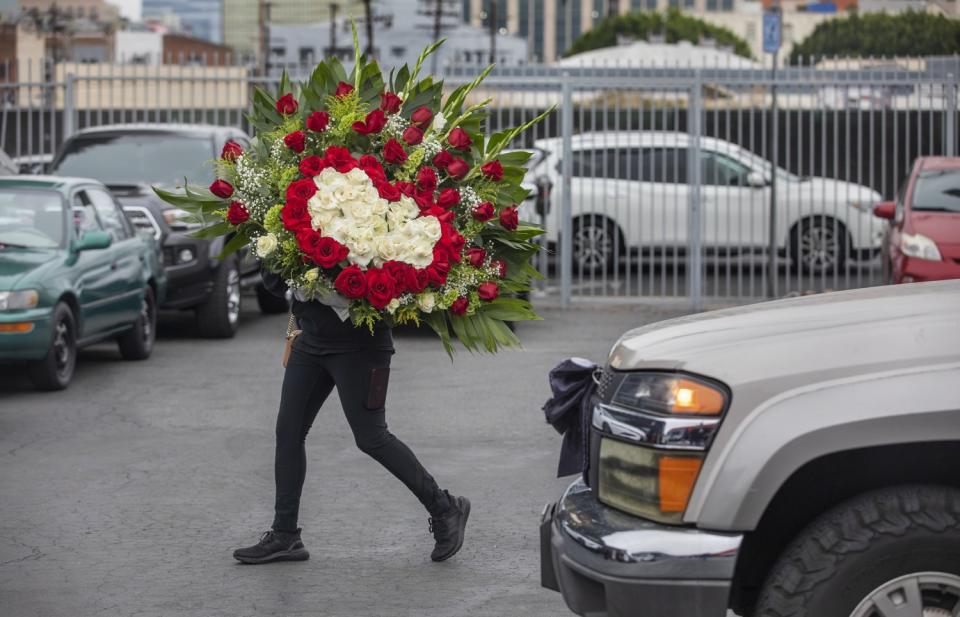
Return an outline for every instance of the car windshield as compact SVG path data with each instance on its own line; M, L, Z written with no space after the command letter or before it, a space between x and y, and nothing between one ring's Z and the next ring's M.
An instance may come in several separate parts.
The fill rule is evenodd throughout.
M0 188L0 245L17 248L55 248L63 245L65 228L63 209L63 198L59 193L51 190L15 190Z
M92 177L108 185L154 184L171 185L181 184L186 176L191 184L208 185L213 179L213 149L210 137L162 133L143 132L139 133L119 133L83 136L73 139L52 173L65 176Z
M911 209L915 211L936 211L960 213L960 170L956 169L921 172L918 177L912 200Z

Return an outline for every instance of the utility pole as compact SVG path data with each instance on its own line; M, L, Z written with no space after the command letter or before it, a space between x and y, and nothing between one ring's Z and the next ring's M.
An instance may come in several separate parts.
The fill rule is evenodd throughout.
M337 44L336 40L337 36L337 15L339 7L338 3L330 3L330 45L327 56L335 56L337 51Z
M456 28L460 22L460 13L456 5L458 0L420 0L416 14L430 18L430 23L418 22L416 28L423 30L430 30L432 43L439 40L445 30ZM430 55L431 63L431 73L436 75L438 71L438 53Z
M490 39L490 50L489 63L493 65L496 61L496 40L498 20L497 12L498 6L498 0L490 0L490 9L488 12Z
M271 17L271 10L273 2L266 0L261 0L259 14L260 18L261 52L263 76L269 75L270 63L269 55L270 51L269 35L270 36L269 24Z
M374 32L373 23L372 0L363 0L365 10L367 45L365 52L368 58L372 58L374 54Z

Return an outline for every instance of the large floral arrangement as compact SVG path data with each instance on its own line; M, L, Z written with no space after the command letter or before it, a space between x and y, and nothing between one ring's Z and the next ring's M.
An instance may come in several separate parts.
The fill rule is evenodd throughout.
M541 229L518 221L518 206L529 192L520 185L530 153L503 149L548 112L525 124L487 137L483 126L486 102L467 105L468 96L493 67L443 97L443 83L419 76L424 61L442 42L426 47L413 69L405 66L385 80L377 64L361 56L355 33L355 63L350 75L336 58L320 63L306 82L293 85L284 74L275 97L257 89L250 120L257 133L247 151L229 141L216 164L217 178L208 189L185 185L183 192L156 191L161 198L188 211L202 226L197 237L230 236L224 255L250 244L265 266L281 275L303 297L325 299L335 292L349 300L349 314L355 325L372 328L381 319L393 323L425 322L438 333L448 353L452 353L451 334L472 350L493 351L519 343L505 322L538 318L522 297L536 271L530 264Z

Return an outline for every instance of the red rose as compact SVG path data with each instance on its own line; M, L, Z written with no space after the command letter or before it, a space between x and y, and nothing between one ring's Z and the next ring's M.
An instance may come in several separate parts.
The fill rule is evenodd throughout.
M395 288L396 293L417 293L423 289L418 290L419 284L416 269L412 266L403 262L397 261L389 261L383 264L383 270L389 274L394 280Z
M307 256L312 258L322 238L320 233L308 226L304 226L296 231L296 237L300 250Z
M497 159L482 166L481 169L482 173L487 177L495 181L500 181L503 176L503 169L501 164Z
M305 200L295 197L288 197L286 202L281 211L281 216L283 221L284 227L294 233L310 225L310 215Z
M432 167L423 167L419 169L416 178L416 185L418 189L425 191L433 192L437 186L437 177L436 173Z
M470 148L472 141L468 133L460 127L457 127L450 131L446 141L454 148L460 150L466 150Z
M433 118L433 113L427 106L421 106L414 111L411 116L411 122L422 129L426 129L432 120Z
M476 268L481 268L486 257L486 251L479 247L472 247L466 250L465 255L472 266Z
M329 146L325 152L325 157L329 166L333 167L337 171L341 173L346 173L358 166L357 162L352 156L347 148L336 146Z
M461 261L461 255L465 242L465 238L458 232L454 226L448 223L441 223L441 236L439 243L447 252L448 257L450 261L457 262Z
M314 132L321 132L325 131L329 123L330 118L328 113L324 111L317 112L314 112L309 115L306 120L306 128Z
M442 223L452 223L457 215L452 211L443 209L436 205L434 205L429 208L421 210L421 216L434 216Z
M517 207L509 207L501 210L499 218L501 226L509 231L514 231L517 229L519 222Z
M374 307L379 310L383 310L395 296L396 291L394 281L390 274L381 269L375 268L371 268L366 271L367 292L366 297Z
M407 160L407 154L400 143L394 139L390 139L385 144L383 148L383 159L389 163L401 164Z
M249 218L249 213L243 204L238 201L232 201L228 209L227 219L230 224L236 226L247 221Z
M432 190L415 189L413 196L414 201L416 202L421 211L426 211L434 207L433 194Z
M451 305L449 309L452 314L461 316L465 314L469 306L469 302L467 298L463 296L461 296L454 301Z
M290 133L284 137L284 144L293 151L301 154L305 148L305 140L306 136L303 131L295 131Z
M324 268L331 268L346 259L349 253L349 249L341 243L330 237L321 237L310 254L311 257L316 264Z
M216 196L224 199L228 198L233 194L234 190L233 186L227 182L221 179L217 179L209 186L209 190Z
M416 189L414 184L411 182L399 181L396 184L397 189L402 193L400 194L413 198Z
M429 273L427 269L416 269L416 281L417 281L415 289L409 289L413 293L419 293L423 291L428 286L430 277Z
M426 267L427 273L427 278L430 283L438 287L443 285L446 281L450 268L450 264L445 251L439 247L434 247L434 259L430 266Z
M499 294L499 285L495 282L484 282L478 286L478 294L481 300L487 301L491 301L497 298Z
M364 121L353 122L352 127L355 132L364 135L368 135L374 133L378 133L383 129L386 124L386 117L383 111L379 109L375 109L368 113Z
M300 162L299 169L301 173L306 177L313 177L319 174L327 165L324 159L315 155L311 155L306 157Z
M402 99L394 93L390 92L381 94L381 100L380 109L387 114L395 114L400 110L402 103Z
M354 300L363 298L367 291L367 282L363 272L356 264L343 269L334 281L334 287L340 294L349 299Z
M460 200L460 193L455 189L451 188L447 188L440 191L437 199L437 203L441 208L448 209L458 204Z
M483 202L478 204L473 208L472 213L473 218L479 221L484 222L491 220L495 214L495 208L491 202Z
M283 115L290 115L296 112L298 108L298 103L292 94L288 93L277 100L276 105L277 112Z
M498 270L500 278L505 278L507 271L507 265L505 261L499 260L492 260L490 265Z
M350 94L354 91L354 87L352 85L342 81L340 81L335 91L334 95L339 98L341 98Z
M315 195L317 191L317 187L312 179L302 179L293 182L289 185L286 192L286 196L288 200L292 197L297 198L305 202Z
M432 162L435 167L444 171L448 165L453 161L453 157L447 150L442 150L433 157Z
M386 173L379 161L373 155L362 155L358 161L358 167L363 170L370 179L375 185L387 181Z
M242 147L234 141L228 140L224 145L222 149L220 158L227 161L235 161L243 152Z
M465 161L461 158L453 157L449 164L446 167L446 172L452 177L456 179L461 179L466 176L469 170L469 167Z
M404 142L408 145L413 146L421 143L424 135L423 130L415 126L408 126L403 132L401 136Z
M395 202L400 200L401 194L400 190L395 186L385 181L383 181L374 183L377 189L380 197L390 202Z

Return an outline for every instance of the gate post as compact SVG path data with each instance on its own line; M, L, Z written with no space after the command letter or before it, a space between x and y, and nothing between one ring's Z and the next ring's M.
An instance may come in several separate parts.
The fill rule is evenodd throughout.
M572 204L571 200L572 180L572 148L573 114L571 78L569 72L563 72L561 88L562 96L561 119L562 149L562 188L560 208L560 246L561 268L561 307L566 308L570 307L572 282Z
M703 259L702 252L702 219L701 196L702 185L701 172L701 153L700 140L702 129L703 102L702 97L702 76L701 69L694 69L694 78L690 93L688 108L688 125L689 143L687 164L689 189L689 237L687 261L688 290L691 311L698 312L703 309L702 274Z
M957 155L957 144L956 125L958 85L956 77L953 73L949 73L945 81L946 89L945 127L944 155L952 157Z
M65 76L64 99L63 138L64 141L72 135L77 130L76 121L75 93L76 79L74 73L70 73Z

